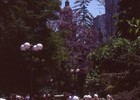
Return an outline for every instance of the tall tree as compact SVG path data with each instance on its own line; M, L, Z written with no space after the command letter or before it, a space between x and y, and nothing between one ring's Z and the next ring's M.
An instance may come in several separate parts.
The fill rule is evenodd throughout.
M119 34L120 35L123 37L125 37L125 38L133 40L137 38L140 34L139 35L139 21L138 19L140 18L140 14L138 12L140 11L137 9L139 6L140 2L139 0L131 1L128 2L127 0L121 0L119 4L118 15L117 20L118 18L117 27L117 31ZM137 30L138 32L134 31L131 30ZM135 23L135 22L137 19L137 23ZM135 18L136 20L134 20ZM126 27L123 27L124 26Z
M85 2L81 4L83 5L81 7L80 4L77 3L77 5L76 7L79 7L72 10L72 7L71 9L70 4L69 0L66 0L65 5L65 6L62 10L60 16L60 21L59 29L61 34L64 39L66 47L67 47L67 51L69 56L69 60L67 61L65 65L69 72L70 74L70 69L74 69L79 68L80 70L79 75L81 75L85 76L83 69L85 70L86 69L89 67L86 56L87 56L88 52L89 52L95 48L96 46L96 34L94 30L93 22L93 18L92 16L87 9L87 7L86 7L89 1L83 1ZM80 86L82 86L84 82L84 79L82 79L78 78ZM69 82L66 84L71 86L70 82ZM83 2L82 1L79 0L80 1L79 2ZM78 2L79 1L77 0L76 2ZM81 90L81 87L80 88Z
M79 78L78 82L80 82L77 84L80 84L79 88L79 92L82 93L81 91L83 91L83 86L85 82L85 77L84 77L85 75L88 70L90 67L90 62L88 58L87 60L87 55L97 47L98 47L98 43L97 42L98 38L96 32L94 28L93 21L93 17L91 13L89 12L87 8L91 0L76 0L75 2L75 6L73 11L74 13L74 20L76 23L77 28L76 32L75 53L76 59L78 63L77 63L78 65L76 67L81 69L81 73L79 73ZM80 77L83 77L83 78L80 79Z
M75 14L77 21L77 25L84 27L91 27L92 24L93 26L93 18L92 14L88 11L87 7L92 0L76 0L75 3L74 10L73 10Z
M40 69L36 68L36 69L44 71L43 68L45 67L49 67L46 69L51 70L51 71L56 69L51 69L52 67L57 68L60 66L61 61L63 58L61 60L61 55L64 49L63 48L63 44L58 34L51 31L45 23L49 20L59 19L58 18L57 12L60 11L60 2L57 0L35 0L37 1L31 0L1 0L0 3L0 10L1 14L0 19L0 46L1 44L0 51L0 63L1 67L0 67L2 72L0 76L0 77L2 81L0 86L1 90L9 91L13 91L17 89L16 88L20 91L21 90L28 90L28 81L29 73L28 64L32 63L31 62L31 58L30 60L29 57L34 58L32 59L33 63L32 66L37 67L37 65ZM35 53L27 52L29 53L21 53L20 49L20 45L27 41L33 44L40 42L44 45L43 51ZM41 76L41 74L39 70L38 73L37 77ZM35 80L33 83L36 82Z
M64 88L68 91L70 91L72 88L71 82L71 78L67 78L67 77L71 77L69 76L70 74L70 68L72 68L77 65L77 61L75 55L75 49L76 39L77 41L76 36L76 32L77 28L76 24L73 19L73 12L71 7L70 4L69 0L66 0L65 3L65 5L63 9L62 9L60 13L59 28L60 33L64 40L66 48L68 55L69 56L67 61L65 62L64 67L65 65L65 69L66 75L65 73L66 78L64 79L62 80L65 81L65 87L66 87L68 88Z
M90 90L88 91L96 91L103 95L104 97L107 93L111 93L112 95L116 95L116 96L114 99L132 100L129 98L139 98L139 85L140 77L139 79L140 71L139 73L140 68L139 67L140 61L139 56L140 58L140 52L139 54L140 49L139 42L140 44L140 39L136 39L135 41L130 41L124 38L116 38L103 45L99 48L94 51L93 53L89 55L92 59L93 63L92 69L87 76L87 83L86 87ZM91 87L96 87L95 90L91 89ZM129 94L136 94L135 96ZM138 89L135 88L137 87ZM92 58L91 56L92 54Z
M80 52L79 58L81 59L79 63L80 63L82 64L78 66L85 67L87 67L84 65L88 65L86 63L86 57L87 53L88 53L92 50L93 50L98 46L97 41L97 35L94 28L93 21L93 17L91 13L89 12L87 8L89 3L90 3L91 0L76 0L75 2L75 6L73 12L74 10L74 19L78 28L76 32L77 42L76 40L77 45L81 48L77 48L77 52Z

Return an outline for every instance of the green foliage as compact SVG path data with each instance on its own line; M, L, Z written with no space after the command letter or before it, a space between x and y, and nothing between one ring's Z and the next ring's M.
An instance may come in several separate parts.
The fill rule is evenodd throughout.
M52 33L50 37L48 39L48 44L47 42L48 45L47 50L46 50L48 54L48 57L49 55L51 59L57 62L58 63L54 63L58 66L56 67L59 67L61 66L61 62L67 60L67 55L65 51L67 51L64 49L66 49L64 45L64 41L62 37L61 38L60 33L53 32L55 33Z
M35 88L35 91L39 88L45 84L47 84L48 80L50 76L55 74L53 73L56 72L56 77L58 72L60 73L61 71L61 66L63 61L66 60L66 55L65 48L63 44L63 40L59 34L60 33L55 33L51 31L45 23L49 20L56 20L60 17L58 17L58 13L60 10L60 4L59 0L8 0L8 2L5 2L5 0L1 0L0 3L0 10L1 14L0 19L0 54L1 58L0 59L1 71L3 72L0 78L4 82L0 84L0 88L8 92L9 91L13 91L17 88L18 90L23 92L28 91L29 93L29 83L30 81L29 76L30 74L29 67L33 66L34 72L33 84ZM27 41L31 43L31 44L42 43L43 45L43 50L38 52L21 52L20 49L20 45ZM4 74L7 73L6 75ZM43 80L45 81L40 81Z
M100 82L100 77L99 66L96 66L91 70L90 71L87 75L86 78L85 82L86 81L84 88L85 88L85 91L95 92L96 90L96 93L99 88ZM93 87L95 88L90 88Z
M133 17L132 20L127 20L127 21L129 25L129 33L132 34L134 33L134 35L139 36L140 34L140 19L137 19Z
M119 100L123 100L121 99L126 100L139 100L140 96L140 87L135 87L132 91L128 92L128 91L119 92L118 94L113 96L114 99Z
M139 86L139 81L140 77L136 75L139 75L140 57L140 41L139 36L136 40L132 41L130 41L124 38L119 38L113 39L106 43L101 46L102 47L97 48L94 52L89 54L89 58L92 60L93 64L93 66L91 70L94 70L90 72L89 72L87 76L87 87L96 87L97 91L104 95L108 93L116 94L120 92L121 91L125 91L132 92L134 88L135 87ZM98 84L99 82L99 86L93 85L90 84ZM98 68L98 71L96 70L96 66L100 66ZM94 77L97 76L97 72L99 77ZM98 90L97 88L98 86ZM99 72L101 73L98 73ZM96 81L97 80L99 81ZM132 80L134 81L131 81Z
M95 63L98 62L105 63L107 61L120 63L124 64L122 63L127 63L128 66L129 63L128 62L129 56L133 54L136 55L140 53L138 53L140 49L140 42L139 44L140 40L139 37L134 41L130 41L126 39L122 38L120 38L114 39L103 45L92 53L88 55L90 56L88 57L92 57L92 60L93 58Z
M122 37L126 38L130 40L135 40L139 35L140 37L140 14L138 12L137 6L138 8L139 6L140 1L138 0L133 1L121 0L119 4L118 14L117 19L117 34L118 34Z
M117 19L118 19L117 26L117 34L120 36L118 37L110 40L106 43L101 46L87 56L92 60L93 66L91 69L92 71L88 73L86 80L88 84L86 84L86 87L95 88L94 92L98 91L100 93L104 95L108 94L116 94L113 99L120 100L139 100L139 89L140 83L139 85L140 77L140 49L140 38L139 40L140 32L140 15L138 9L140 2L139 0L132 1L124 0L120 0ZM96 70L96 66L99 66L97 73ZM99 70L98 76L100 77L96 77ZM98 87L94 84L98 84L99 83Z
M121 57L118 55L125 53L127 50L127 46L128 46L130 42L126 39L118 38L119 39L110 40L107 44L101 45L103 46L93 52L92 55L92 56L96 58L96 60L108 59L112 59L113 60L118 57Z

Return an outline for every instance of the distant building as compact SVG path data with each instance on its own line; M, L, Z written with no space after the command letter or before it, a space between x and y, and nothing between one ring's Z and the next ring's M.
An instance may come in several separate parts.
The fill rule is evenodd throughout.
M98 34L99 42L103 42L106 41L106 30L105 17L106 19L105 14L102 15L98 15L98 16L94 18L94 23L95 29Z
M64 9L63 7L58 14L57 12L58 17L59 15L59 20L47 20L46 24L48 25L46 26L56 32L57 31L63 27L63 28L68 29L69 29L69 26L72 22L73 16L73 12L70 6L70 4L69 0L66 0L65 3ZM61 3L62 5L62 0L59 0Z
M112 17L115 16L116 12L117 14L118 2L121 0L105 0L105 14L106 18L105 19L106 23L105 21L106 25L106 30L107 36L112 36L114 33L116 29L115 24L115 19Z
M71 24L73 17L73 12L70 6L70 4L69 0L66 0L65 3L65 5L63 9L61 10L60 15L60 21L62 21L62 23L65 23L66 26L68 26L69 26L70 22ZM66 24L67 22L67 24L69 25L67 25Z
M116 15L114 14L117 14L118 2L121 0L105 0L105 14L101 15L98 15L98 16L94 18L94 24L96 32L98 33L99 43L105 42L108 38L108 37L113 36L116 30L115 23L115 19L112 17Z

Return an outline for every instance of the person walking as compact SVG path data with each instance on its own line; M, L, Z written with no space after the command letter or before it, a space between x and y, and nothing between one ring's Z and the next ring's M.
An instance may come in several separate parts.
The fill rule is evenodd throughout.
M70 98L67 100L80 100L80 98L76 95L76 91L72 91L72 95L68 97Z
M112 96L108 94L107 96L107 100L113 100Z
M94 94L94 96L93 100L99 100L98 94Z
M89 93L88 95L84 95L83 99L86 100L92 100L92 97Z
M26 95L25 100L30 100L30 97L28 93L27 96Z

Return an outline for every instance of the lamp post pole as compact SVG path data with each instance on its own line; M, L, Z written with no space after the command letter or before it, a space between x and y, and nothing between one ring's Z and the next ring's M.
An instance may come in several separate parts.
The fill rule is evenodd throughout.
M35 52L42 50L43 49L43 45L41 43L35 44L37 45L32 45L28 42L26 42L20 46L20 50L24 52L27 51L37 51ZM33 79L32 81L33 75L33 69L32 65L28 66L30 67L30 100L32 100L32 98L33 92L32 94L33 90L32 92L33 86Z
M73 74L74 84L73 88L77 91L77 84L76 86L77 82L77 75L80 71L80 69L78 68L74 69L70 69L70 72Z

